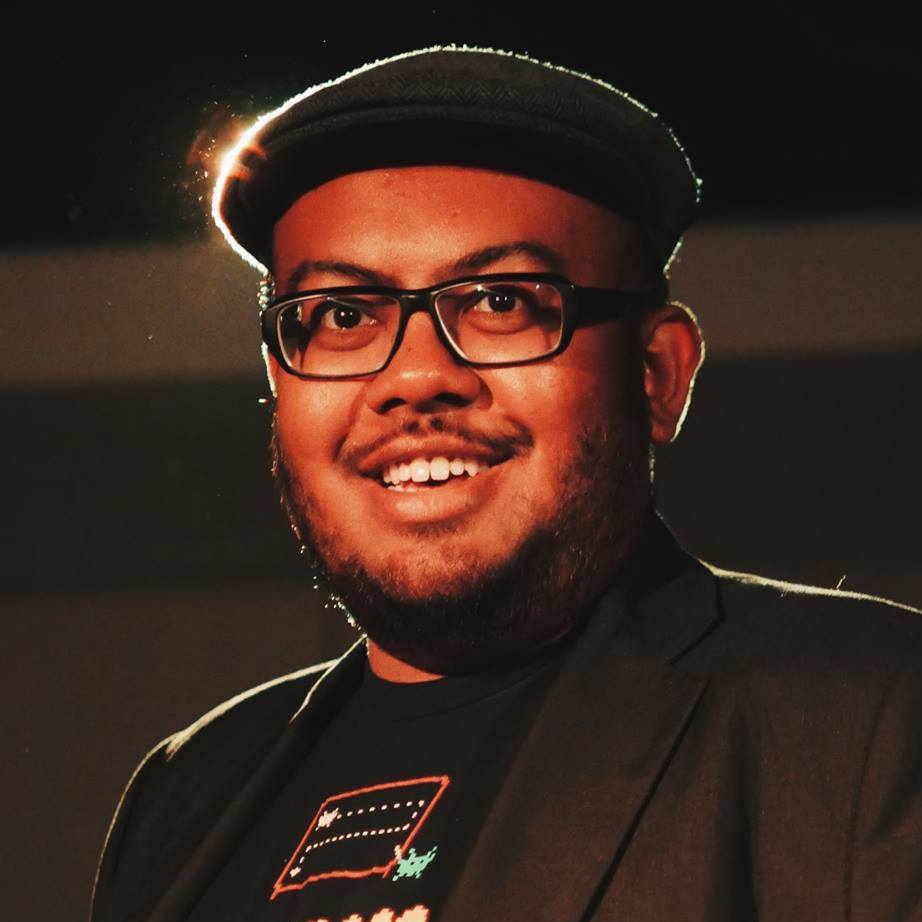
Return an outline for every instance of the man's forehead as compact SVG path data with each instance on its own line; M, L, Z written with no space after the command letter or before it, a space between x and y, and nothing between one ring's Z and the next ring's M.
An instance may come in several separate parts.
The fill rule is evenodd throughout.
M490 245L465 253L456 259L438 266L435 270L436 274L446 279L477 274L512 256L524 256L544 270L564 275L567 270L567 260L551 248L534 240L517 240L506 243ZM296 290L311 276L323 273L338 275L362 284L397 286L398 281L391 273L369 266L341 259L327 259L305 258L299 261L292 270L279 280L286 290Z
M642 233L628 219L601 204L548 183L509 173L459 166L421 165L358 171L331 180L298 196L275 224L273 236L273 269L283 290L297 290L312 275L342 276L343 284L399 284L400 267L426 267L435 281L487 272L495 268L564 273L586 268L587 256L603 254L614 270L619 264L642 260Z

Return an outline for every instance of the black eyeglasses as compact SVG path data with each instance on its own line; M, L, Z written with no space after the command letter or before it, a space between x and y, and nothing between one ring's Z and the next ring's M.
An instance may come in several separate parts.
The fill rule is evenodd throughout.
M479 367L523 364L548 358L565 350L579 321L587 321L590 311L602 311L604 317L618 316L628 305L653 306L663 301L662 290L628 291L577 286L557 274L515 273L457 279L424 289L406 290L380 286L349 286L299 292L272 299L261 315L262 335L268 349L288 372L303 378L351 378L383 371L399 348L411 313L427 311L444 346L462 363Z

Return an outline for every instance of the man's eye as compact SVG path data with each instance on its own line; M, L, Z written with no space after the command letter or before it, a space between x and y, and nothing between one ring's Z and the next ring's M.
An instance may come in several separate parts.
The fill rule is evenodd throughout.
M506 313L531 307L530 301L525 297L523 292L513 289L487 289L479 291L467 309L483 313Z
M349 330L357 327L374 323L375 319L357 306L334 301L328 301L318 307L314 315L314 325L330 330Z

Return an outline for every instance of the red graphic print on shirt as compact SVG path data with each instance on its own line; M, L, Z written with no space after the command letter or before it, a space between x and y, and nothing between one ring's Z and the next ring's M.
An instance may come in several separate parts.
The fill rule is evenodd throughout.
M300 842L275 883L270 898L274 899L283 892L302 889L312 882L330 878L360 878L376 875L387 877L407 851L449 783L449 776L435 776L375 785L328 797L321 803Z

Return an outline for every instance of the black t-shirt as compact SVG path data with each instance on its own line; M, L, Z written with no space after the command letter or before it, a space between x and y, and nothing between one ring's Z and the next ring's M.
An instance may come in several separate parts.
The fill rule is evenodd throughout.
M311 922L437 922L439 910L459 872L540 699L562 658L564 648L558 647L518 667L412 684L388 683L375 676L366 663L362 684L324 730L322 736L207 890L189 918L189 922Z

